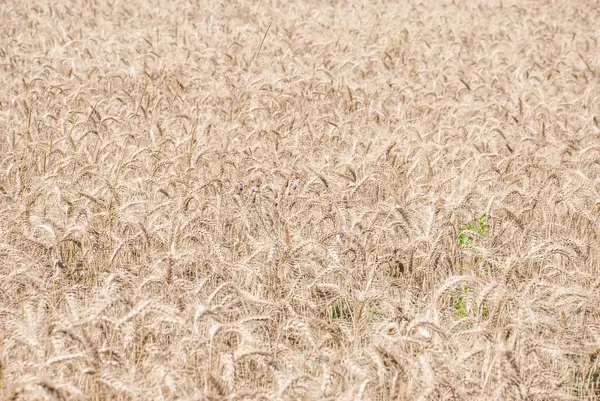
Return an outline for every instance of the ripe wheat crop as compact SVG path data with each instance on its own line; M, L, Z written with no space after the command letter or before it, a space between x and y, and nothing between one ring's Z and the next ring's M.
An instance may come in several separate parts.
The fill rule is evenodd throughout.
M0 399L15 400L590 400L600 398L600 7L595 1L386 1L120 0L24 1L4 0L0 5Z

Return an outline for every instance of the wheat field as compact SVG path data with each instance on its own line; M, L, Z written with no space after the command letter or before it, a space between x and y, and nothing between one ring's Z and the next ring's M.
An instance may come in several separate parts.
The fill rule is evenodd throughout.
M594 1L334 1L228 1L80 0L52 2L4 0L0 8L0 399L15 400L574 400L600 398L600 6Z

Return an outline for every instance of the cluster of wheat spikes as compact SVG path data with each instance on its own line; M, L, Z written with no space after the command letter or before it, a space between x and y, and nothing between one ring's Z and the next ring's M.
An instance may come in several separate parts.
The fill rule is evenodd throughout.
M50 1L8 1L0 5L0 396L9 400L388 400L525 400L592 399L600 396L600 10L594 1L493 2L299 1Z

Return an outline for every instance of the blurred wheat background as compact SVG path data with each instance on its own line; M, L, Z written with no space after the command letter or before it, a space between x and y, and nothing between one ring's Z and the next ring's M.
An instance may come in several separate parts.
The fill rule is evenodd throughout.
M19 400L572 400L600 398L600 28L600 7L596 1L301 1L9 1L0 1L0 399Z

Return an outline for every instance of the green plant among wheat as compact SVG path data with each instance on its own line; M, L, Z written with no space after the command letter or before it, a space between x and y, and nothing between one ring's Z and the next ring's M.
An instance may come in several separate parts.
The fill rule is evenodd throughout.
M462 247L466 249L471 249L478 244L480 238L487 236L489 232L489 227L487 219L487 214L483 213L473 221L464 224L464 227L458 227L458 240Z
M486 212L471 221L466 223L458 228L457 233L457 237L460 247L461 252L458 263L459 267L462 272L469 272L475 270L482 276L486 276L489 272L489 266L478 253L476 247L480 245L482 241L489 235L489 225Z

